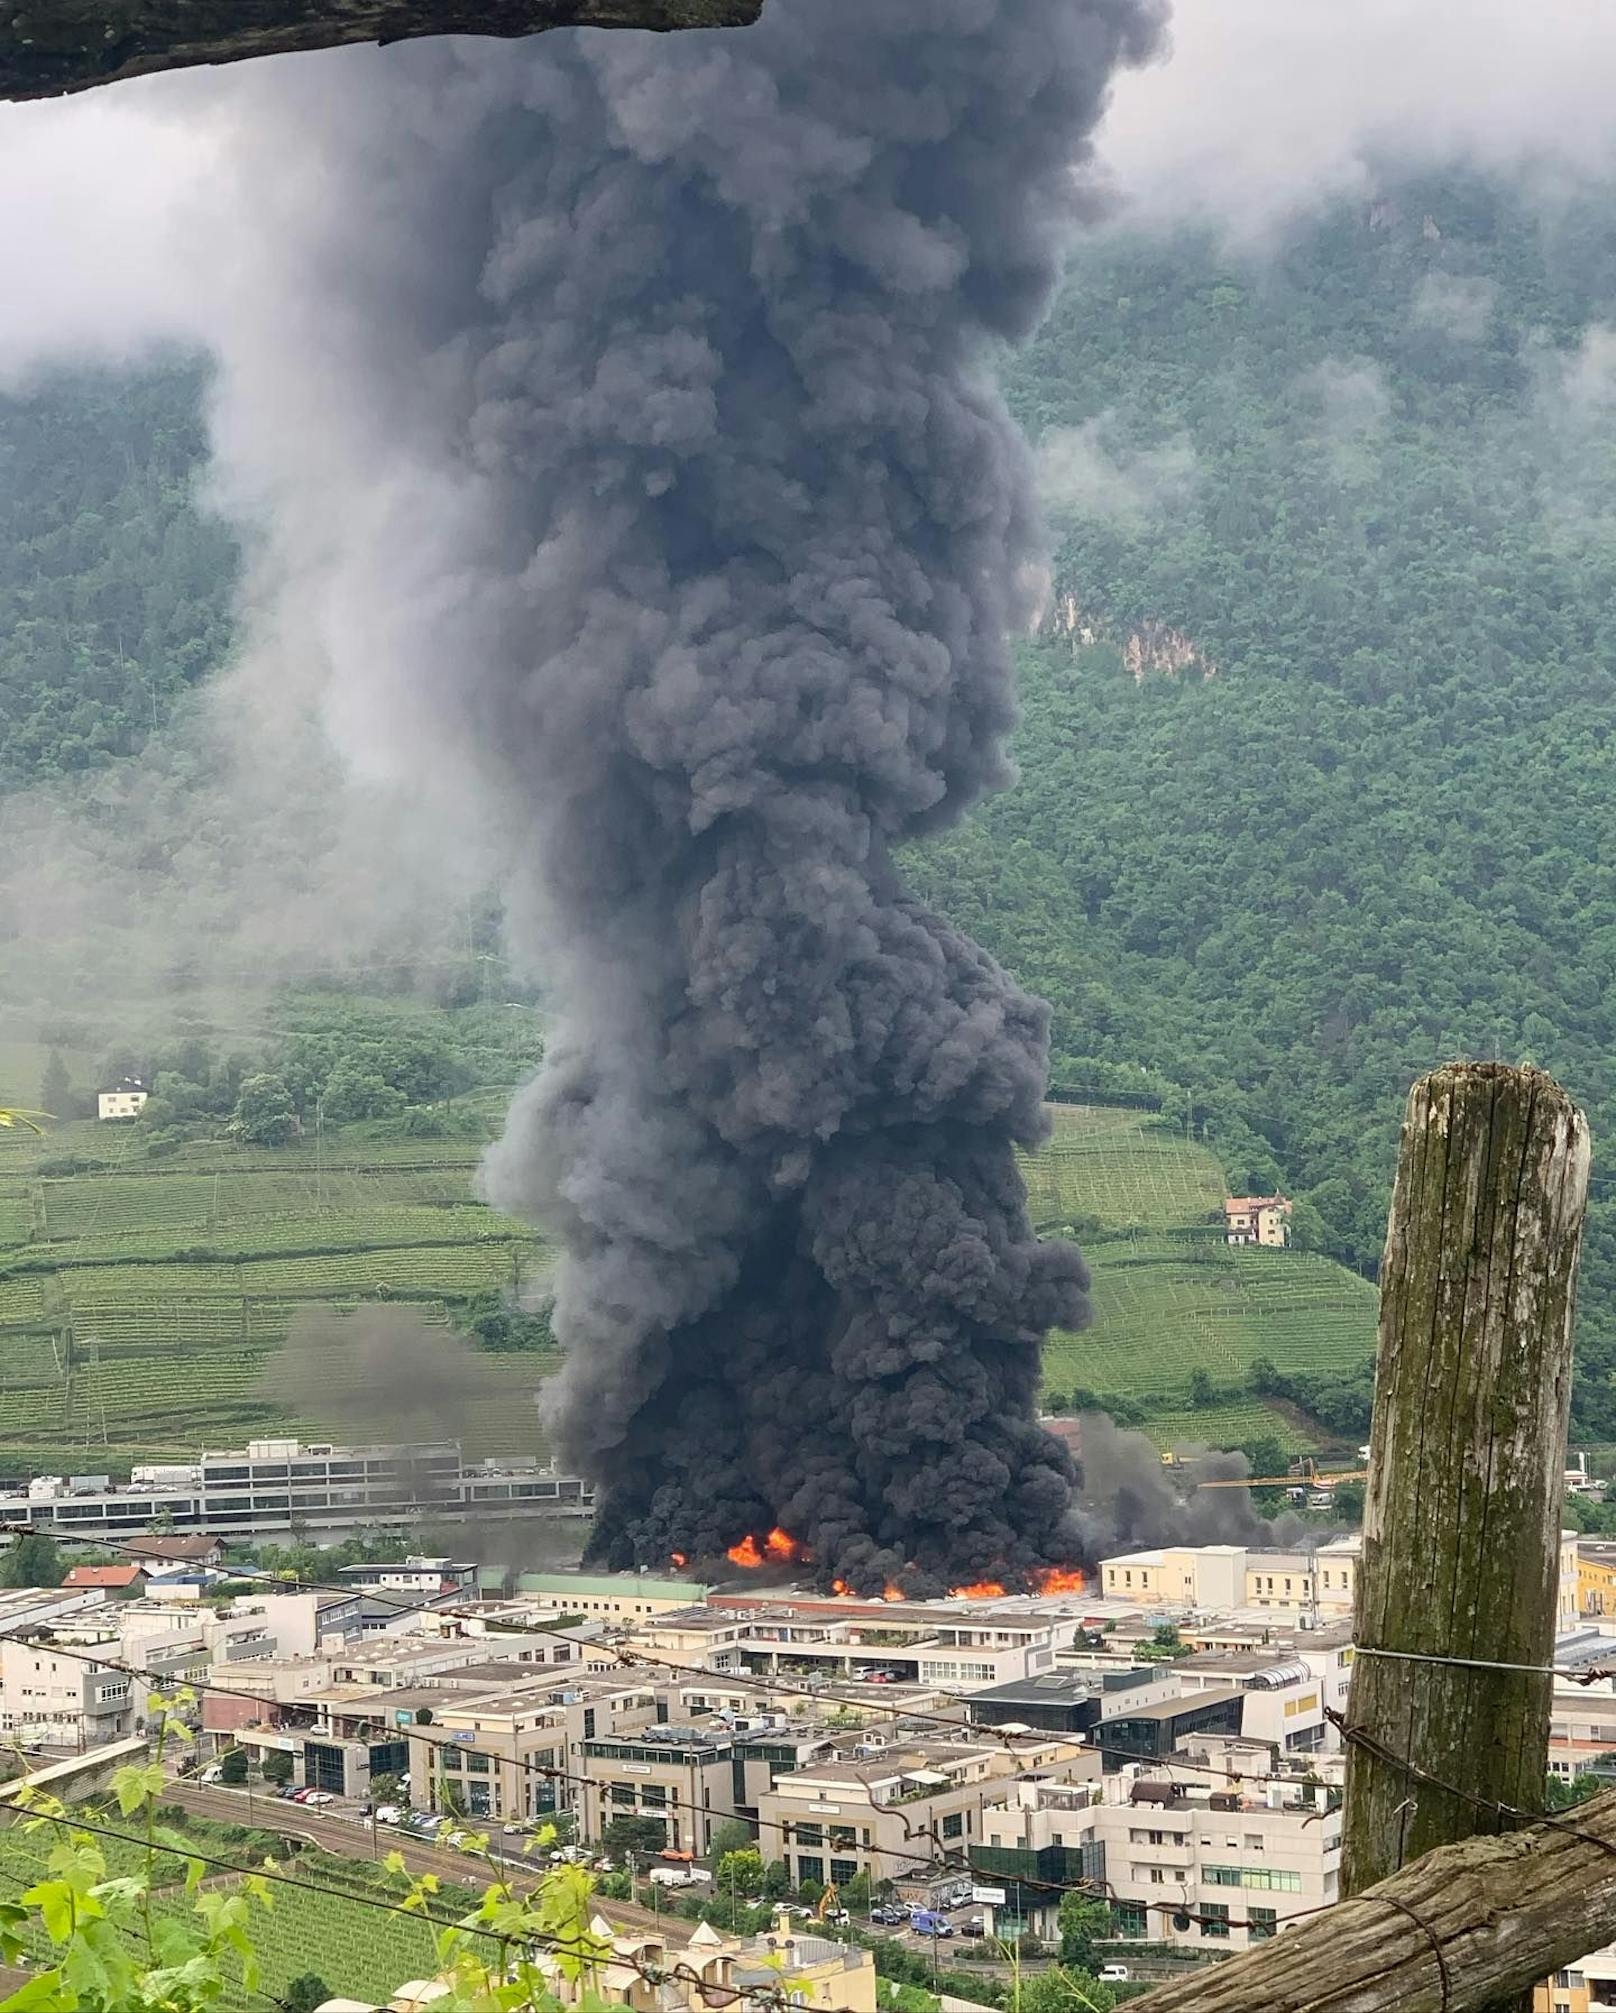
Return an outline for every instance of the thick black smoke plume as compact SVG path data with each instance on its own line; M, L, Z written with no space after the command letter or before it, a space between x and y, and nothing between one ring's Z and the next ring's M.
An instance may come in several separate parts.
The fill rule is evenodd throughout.
M554 1225L563 1244L554 1320L570 1355L558 1402L562 1443L603 1489L596 1553L616 1565L705 1557L779 1524L857 1590L1024 1577L1074 1553L1071 1460L1035 1423L1041 1337L1086 1317L1082 1260L1030 1235L1012 1147L1040 1136L1046 1016L973 944L906 894L894 852L1004 782L1013 699L1007 639L1033 616L1039 556L1027 456L990 380L994 345L1025 336L1048 297L1110 75L1154 47L1157 0L773 0L758 29L732 35L548 37L524 51L393 52L286 169L305 180L333 158L362 221L304 276L340 296L357 423L332 394L332 434L365 435L396 478L369 561L399 593L368 641L399 656L384 708L438 762L463 758L523 857L517 900L554 987L557 1027L544 1073L518 1100L486 1176L494 1200Z

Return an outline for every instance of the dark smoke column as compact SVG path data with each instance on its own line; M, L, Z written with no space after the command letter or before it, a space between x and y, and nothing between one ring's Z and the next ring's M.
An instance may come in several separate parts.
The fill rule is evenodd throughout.
M674 37L548 34L529 45L426 45L265 65L224 109L245 180L225 237L263 267L263 284L229 332L214 424L222 469L272 520L276 618L333 660L332 711L350 746L402 764L509 857L512 928L550 982L555 1029L543 1075L520 1096L487 1170L492 1196L559 1234L560 1437L603 1491L597 1551L616 1564L702 1558L778 1524L860 1591L1012 1577L1073 1555L1071 1463L1034 1419L1041 1337L1084 1316L1081 1260L1030 1236L1012 1146L1039 1135L1046 1015L974 946L905 894L896 854L1003 782L1013 694L1007 640L1031 613L1039 556L1026 456L992 385L995 347L1026 334L1046 300L1111 72L1151 50L1157 0L771 0L756 29Z
M537 630L499 730L510 789L532 793L548 942L560 952L560 1024L544 1074L518 1102L489 1170L493 1197L561 1230L562 1439L604 1492L595 1552L615 1565L703 1557L778 1523L808 1546L821 1570L866 1591L1012 1576L1071 1555L1072 1468L1034 1411L1043 1333L1086 1317L1081 1259L1031 1237L1011 1148L1039 1137L1047 1015L973 945L906 895L892 852L1002 782L1013 695L1006 637L1028 620L1037 546L1025 454L990 381L992 343L1024 336L1045 302L1075 202L1074 176L1115 64L1147 53L1155 18L1131 0L773 0L761 27L741 37L581 44L539 92L555 128L506 213L485 282L504 319L505 346L486 358L479 411L512 464L534 547L526 585Z

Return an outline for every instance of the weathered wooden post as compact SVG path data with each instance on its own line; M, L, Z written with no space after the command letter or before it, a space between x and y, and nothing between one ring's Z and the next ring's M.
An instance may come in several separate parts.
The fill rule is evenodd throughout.
M1552 1679L1536 1670L1552 1661L1575 1282L1590 1163L1587 1122L1562 1089L1537 1069L1469 1062L1442 1068L1414 1085L1405 1115L1381 1280L1376 1390L1348 1725L1459 1793L1439 1789L1363 1746L1349 1745L1341 1890L1355 1895L1431 1849L1505 1824L1468 1797L1542 1809Z

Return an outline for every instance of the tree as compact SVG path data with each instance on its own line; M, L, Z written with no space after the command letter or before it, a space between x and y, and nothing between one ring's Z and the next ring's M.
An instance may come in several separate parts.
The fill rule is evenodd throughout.
M233 1136L247 1143L272 1146L285 1144L295 1133L297 1121L291 1094L282 1078L271 1073L261 1073L246 1078L242 1083L228 1129Z
M1109 2013L1116 2003L1114 1992L1082 1967L1064 1964L1021 1976L1015 1995L1016 2013Z
M739 1819L728 1819L714 1826L708 1854L715 1862L728 1853L750 1850L757 1845L757 1836L753 1827Z
M274 1785L285 1785L291 1781L294 1771L293 1759L290 1753L280 1750L269 1750L264 1755L261 1771L265 1780Z
M1332 1494L1332 1512L1350 1524L1361 1524L1364 1510L1366 1485L1360 1481L1345 1481L1335 1485Z
M245 1748L236 1746L229 1749L221 1759L219 1782L231 1786L240 1786L247 1783L249 1771L249 1758Z
M852 1914L868 1914L872 1903L871 1878L868 1868L861 1868L858 1874L842 1890L842 1902Z
M635 1853L657 1853L666 1849L668 1840L666 1821L660 1818L622 1813L611 1818L603 1828L601 1842L606 1853L613 1858L627 1860Z
M1190 1403L1197 1409L1205 1409L1216 1402L1216 1390L1209 1372L1202 1368L1196 1368L1191 1374L1189 1382Z
M28 1533L14 1539L0 1561L0 1588L50 1588L60 1586L65 1574L65 1568L56 1542L44 1533Z
M324 1979L315 1973L306 1973L291 1979L280 1997L284 2013L311 2013L333 1995Z
M66 1068L59 1051L53 1049L49 1055L41 1083L40 1102L44 1111L59 1121L73 1116L73 1098Z
M1111 1932L1110 1905L1095 1896L1074 1890L1063 1895L1058 1912L1059 1953L1061 1966L1086 1972L1095 1969L1095 1941Z
M756 1848L728 1851L716 1862L715 1875L717 1885L723 1892L752 1899L762 1894L766 1868L761 1854Z
M789 1868L784 1859L776 1859L768 1862L765 1870L762 1893L765 1900L776 1901L788 1897L792 1890Z

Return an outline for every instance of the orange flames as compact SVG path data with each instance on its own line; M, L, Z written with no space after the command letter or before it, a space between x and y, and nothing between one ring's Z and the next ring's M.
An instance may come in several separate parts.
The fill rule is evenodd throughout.
M1005 1596L1007 1589L1002 1583L995 1581L978 1581L951 1588L951 1596L972 1599L999 1598Z
M670 1554L671 1563L677 1568L685 1568L688 1563L688 1556L680 1551L675 1551Z
M1042 1594L1079 1593L1086 1588L1086 1577L1080 1569L1063 1567L1051 1567L1035 1573L1033 1579L1035 1590Z
M726 1555L733 1564L746 1569L756 1569L770 1563L788 1563L806 1560L807 1554L799 1542L783 1529L776 1527L768 1532L761 1545L753 1534L749 1533L737 1544L727 1549Z
M839 1596L847 1596L853 1591L848 1582L839 1578L832 1581L832 1592Z
M888 1602L903 1602L907 1597L901 1588L894 1583L889 1583L883 1588L882 1599Z

